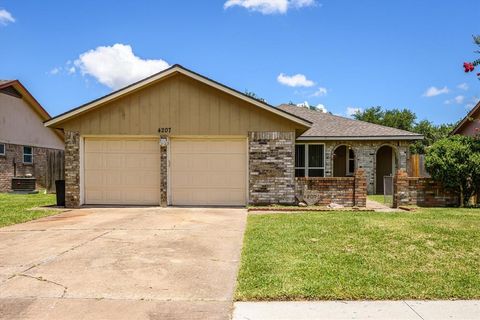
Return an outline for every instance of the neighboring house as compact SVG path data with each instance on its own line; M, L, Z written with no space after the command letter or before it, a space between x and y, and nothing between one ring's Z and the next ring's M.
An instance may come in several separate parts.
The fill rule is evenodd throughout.
M367 131L358 135L350 132L353 120L336 121L345 128L334 128L339 133L334 142L319 134L315 114L295 115L302 110L288 107L276 108L175 64L170 68L115 92L53 118L44 124L50 128L63 129L65 133L65 153L66 203L69 208L85 204L174 205L236 205L278 203L295 204L295 173L316 176L332 175L331 152L333 145L342 141L347 146L353 147L353 154L345 148L344 175L350 174L357 166L376 168L376 154L387 162L391 174L396 161L399 167L406 166L408 141L422 137L407 132L361 123L360 127L373 128L375 132ZM300 140L296 146L296 139L311 131L315 139L307 141ZM339 158L342 151L336 148ZM343 172L339 163L337 170ZM388 144L390 149L381 149Z
M393 175L398 168L407 171L409 152L409 144L415 140L424 139L421 135L407 131L343 117L292 105L279 105L280 109L313 122L311 128L296 138L295 171L295 177L316 177L320 176L331 177L341 177L352 176L357 168L364 168L367 181L367 190L369 194L383 194L383 177Z
M36 100L18 80L0 80L0 192L10 191L13 176L24 177L30 174L37 179L37 187L44 187L47 167L47 150L64 150L63 134L58 130L47 128L42 123L50 118L49 115Z
M451 134L456 134L474 137L480 135L480 103L479 101L473 109L461 120L453 130Z

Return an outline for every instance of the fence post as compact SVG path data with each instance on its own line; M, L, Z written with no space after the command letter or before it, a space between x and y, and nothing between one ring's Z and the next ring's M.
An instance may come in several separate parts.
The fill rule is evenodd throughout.
M408 186L409 188L407 176L408 177L407 171L400 169L397 171L394 176L393 183L393 205L391 205L395 208L398 208L402 203L407 202L408 204Z
M358 207L366 207L367 191L367 186L365 174L365 170L363 168L359 168L355 171L354 180L354 205Z

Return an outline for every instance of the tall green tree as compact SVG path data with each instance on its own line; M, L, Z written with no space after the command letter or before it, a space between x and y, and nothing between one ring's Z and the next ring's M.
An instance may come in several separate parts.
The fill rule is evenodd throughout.
M480 140L470 137L458 135L454 135L440 140L434 143L427 151L425 158L425 167L434 180L441 182L446 187L451 189L456 192L459 196L461 206L467 205L470 198L477 192L480 185Z
M379 106L368 108L353 115L355 119L377 124L414 132L421 134L425 137L424 140L417 141L410 146L411 153L422 154L426 153L426 148L442 138L447 138L454 126L451 124L447 124L435 125L431 122L427 120L416 122L417 117L415 113L407 109L399 109L385 110Z

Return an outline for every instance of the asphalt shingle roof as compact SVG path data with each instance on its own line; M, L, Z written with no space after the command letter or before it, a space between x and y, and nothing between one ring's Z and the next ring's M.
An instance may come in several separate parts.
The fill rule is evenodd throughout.
M312 110L304 107L300 107L293 105L281 104L278 108L292 114L310 121L313 123L312 127L301 135L301 137L338 138L364 138L366 139L371 138L376 139L384 137L392 138L421 139L424 137L416 133L357 120L352 119Z

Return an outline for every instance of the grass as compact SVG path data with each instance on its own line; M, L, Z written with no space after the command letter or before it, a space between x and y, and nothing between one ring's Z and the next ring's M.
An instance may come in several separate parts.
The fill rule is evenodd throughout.
M36 219L58 213L58 211L54 210L40 209L42 210L31 210L31 208L48 205L52 205L56 203L54 194L45 194L41 193L35 194L16 194L0 193L0 227L24 222Z
M366 197L370 200L378 202L385 205L391 205L392 201L392 196L387 196L387 198L386 200L384 195L369 195Z
M427 299L480 299L480 209L423 209L416 212L385 213L377 212L333 212L259 215L249 215L236 292L236 300L288 300Z

